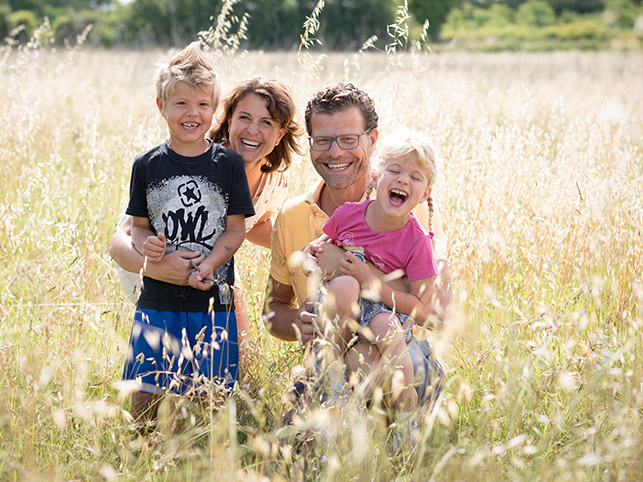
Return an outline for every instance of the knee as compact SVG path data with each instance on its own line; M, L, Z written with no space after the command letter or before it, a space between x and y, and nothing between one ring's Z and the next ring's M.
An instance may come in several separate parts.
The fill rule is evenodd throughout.
M370 324L373 330L376 330L380 333L384 333L389 334L394 333L401 330L401 322L395 314L383 312L379 313L372 318Z
M355 301L359 298L360 289L359 282L354 278L350 276L339 276L330 282L327 289L334 297L337 303L340 303L344 301Z

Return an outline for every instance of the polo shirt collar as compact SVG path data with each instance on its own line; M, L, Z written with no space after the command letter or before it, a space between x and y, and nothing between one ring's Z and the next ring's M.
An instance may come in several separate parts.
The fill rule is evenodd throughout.
M307 192L304 196L305 202L310 204L314 212L319 212L324 213L320 206L320 199L323 188L325 186L325 182L321 179L318 184L312 189ZM366 195L367 189L361 197L360 202L362 202L368 199Z

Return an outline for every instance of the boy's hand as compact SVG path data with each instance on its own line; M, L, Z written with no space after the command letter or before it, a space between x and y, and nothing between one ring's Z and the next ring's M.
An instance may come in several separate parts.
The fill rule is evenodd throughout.
M198 270L198 269L192 272L188 280L190 286L193 288L205 291L211 289L214 283L213 273L213 269L204 269Z
M163 233L159 233L158 236L148 236L145 241L143 245L143 254L147 257L149 261L153 262L157 262L161 260L165 253L167 241L165 236Z
M368 265L362 261L349 251L346 251L343 259L339 263L340 272L344 275L348 275L354 277L362 285L371 281L376 278Z

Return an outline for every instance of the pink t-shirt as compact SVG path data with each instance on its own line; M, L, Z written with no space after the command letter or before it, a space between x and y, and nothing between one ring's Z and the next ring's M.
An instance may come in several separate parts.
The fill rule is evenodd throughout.
M334 244L352 252L360 252L379 269L387 274L400 268L405 271L409 281L414 281L438 274L437 267L432 251L431 237L425 233L414 214L410 212L410 221L400 229L390 232L379 232L370 228L365 221L366 206L374 201L370 200L359 203L352 203L348 202L339 207L325 224L323 228L324 233L333 239Z

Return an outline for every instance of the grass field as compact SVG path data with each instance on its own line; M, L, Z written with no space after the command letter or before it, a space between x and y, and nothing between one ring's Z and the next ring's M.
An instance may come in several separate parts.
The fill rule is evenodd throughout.
M351 399L342 410L311 409L297 426L312 436L303 446L278 423L290 405L285 395L302 361L298 346L278 342L264 331L259 315L270 257L266 250L245 244L237 255L253 322L249 359L238 393L221 409L178 406L188 417L183 431L171 436L169 426L162 426L157 445L144 442L129 428L128 402L113 385L120 379L133 308L122 294L107 249L126 199L132 156L164 140L165 130L154 104L153 73L157 52L66 50L51 52L36 46L19 51L0 50L0 357L0 480L8 480L558 480L640 480L643 469L643 56L641 52L518 54L337 54L325 56L250 53L219 57L224 89L257 72L289 82L301 111L313 91L333 81L352 81L373 95L380 115L382 137L401 124L428 133L439 147L441 162L436 197L447 229L449 261L455 284L455 304L443 331L430 336L449 376L440 410L425 417L417 449L392 452L381 417ZM306 157L292 166L290 191L297 195L318 180Z

